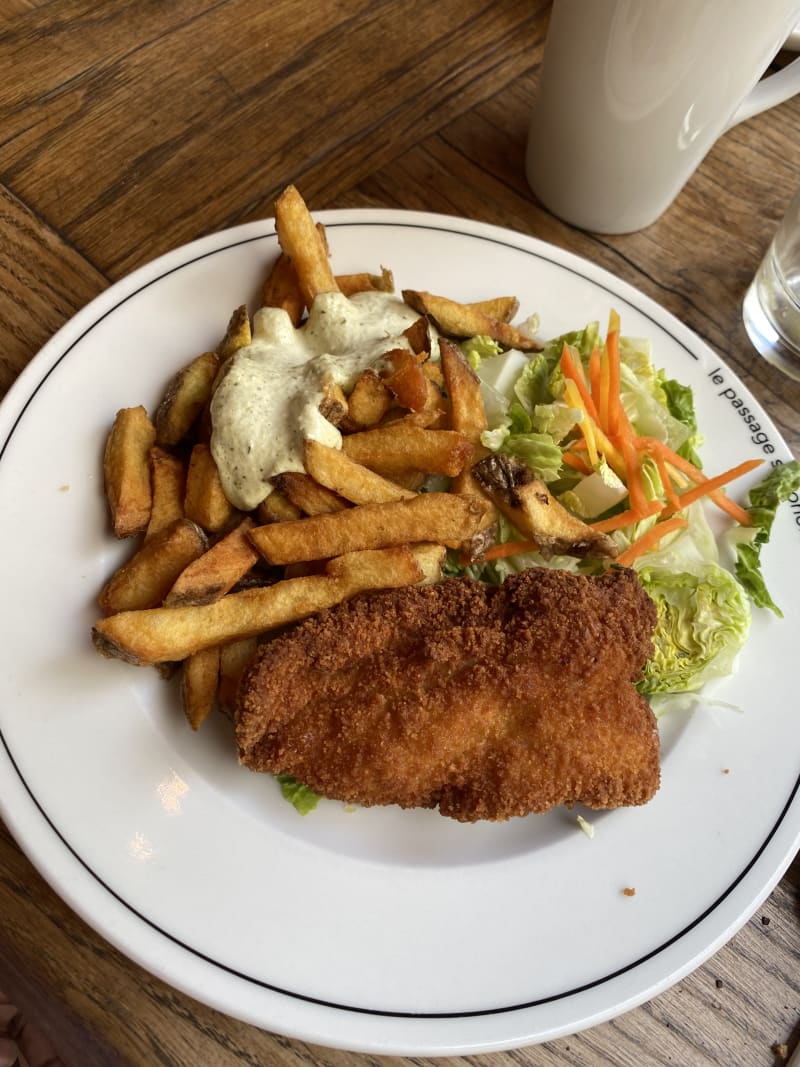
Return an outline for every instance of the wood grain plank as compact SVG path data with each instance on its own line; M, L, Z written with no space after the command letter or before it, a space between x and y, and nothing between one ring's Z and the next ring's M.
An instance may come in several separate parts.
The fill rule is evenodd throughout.
M231 0L134 48L123 42L136 39L130 18L116 22L123 41L113 54L59 84L33 104L15 107L0 159L9 187L51 221L108 274L115 277L187 239L231 223L271 213L273 195L290 180L298 180L311 200L332 195L409 148L422 134L469 108L518 76L529 63L537 5L515 0L493 6L484 0L449 1L434 5L412 0L402 21L389 1L354 0L344 21L332 5L261 4L258 0ZM33 94L40 74L35 74L17 91L24 101ZM251 45L231 47L231 33L241 27ZM34 59L43 62L35 44L28 45ZM59 182L52 181L56 157Z
M107 279L11 194L4 186L0 186L0 231L4 236L0 244L0 397L4 394L30 360L48 339L76 312L107 286Z

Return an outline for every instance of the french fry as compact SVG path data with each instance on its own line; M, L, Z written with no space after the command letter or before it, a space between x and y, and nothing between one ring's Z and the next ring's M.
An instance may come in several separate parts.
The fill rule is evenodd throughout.
M218 471L209 446L204 443L198 443L193 448L190 456L186 482L185 514L209 533L217 532L228 526L235 514L235 510L228 500L224 493Z
M403 488L353 460L342 450L330 447L308 438L304 444L304 466L315 482L357 505L381 503L413 497L415 492Z
M205 552L189 563L179 575L163 599L165 606L210 604L230 591L258 560L258 555L253 548L248 535L254 524L250 517L246 516L239 525Z
M221 709L231 717L235 709L237 692L243 671L258 646L259 641L256 636L242 638L225 644L220 648L220 670L218 699Z
M360 375L348 398L348 413L343 428L357 431L375 426L382 420L392 405L392 394L373 369L367 369Z
M429 317L440 332L448 336L465 338L481 335L491 337L507 348L514 348L523 351L537 351L541 349L540 343L515 328L508 323L485 314L480 305L461 304L453 300L423 291L403 290L403 300L414 310Z
M441 580L443 568L446 557L446 546L434 543L418 543L410 546L413 555L423 571L424 577L420 584L432 584Z
M305 305L310 308L317 294L339 291L329 262L325 240L320 234L302 197L294 186L290 185L281 194L275 203L275 224L281 248L289 257L295 269Z
M368 589L393 588L416 583L423 578L423 571L406 545L368 555L354 552L353 558L331 564L334 572L281 581L269 586L232 593L209 605L181 607L159 607L138 611L126 611L98 620L92 631L93 642L100 653L140 666L181 661L204 648L262 634L307 617Z
M305 303L294 266L286 253L281 252L275 261L262 287L261 302L262 306L280 308L286 311L295 328L300 325L305 309Z
M224 336L218 347L217 351L222 361L226 360L241 348L249 344L252 339L251 326L247 308L244 304L235 309L231 316Z
M619 553L616 544L607 534L597 531L574 516L550 494L545 483L536 477L529 467L516 457L492 453L474 466L473 473L484 492L520 533L526 539L536 543L543 556L562 555L596 558L613 558Z
M515 297L498 297L482 301L469 303L467 307L475 309L488 316L501 322L510 323L519 310L519 300Z
M318 408L323 417L337 427L344 422L348 414L348 402L341 388L331 376L326 376L322 384L323 396L319 403Z
M153 607L161 603L182 570L207 549L207 540L203 531L194 523L187 519L179 519L170 526L146 541L135 555L120 567L103 587L98 600L101 610L107 614Z
M114 535L120 539L144 532L149 521L152 504L149 459L150 450L155 442L155 429L143 406L118 410L105 447L103 465L105 489Z
M284 495L301 512L308 516L326 514L342 510L349 506L347 501L306 473L300 472L285 472L272 479L276 489Z
M302 510L297 507L282 493L274 490L259 504L256 510L256 516L259 523L263 524L271 522L289 521L302 517Z
M442 371L450 403L450 426L468 438L473 447L472 465L489 452L481 443L481 433L488 427L479 379L472 369L458 346L444 338L440 338L439 346ZM483 519L478 531L461 545L461 550L470 559L477 559L495 541L497 532L497 511L493 504ZM483 496L482 489L472 473L471 465L466 467L452 480L451 491L476 496Z
M490 451L481 444L481 433L488 428L480 381L458 346L443 337L440 341L440 356L445 385L450 403L450 424L452 429L457 431L471 442L473 449L473 463L485 456ZM473 478L469 468L465 468L455 479L451 488L457 492L469 492L480 494L480 490Z
M156 445L149 452L152 498L151 512L145 535L146 541L184 516L184 503L186 476L186 467L183 460Z
M188 435L210 398L213 384L219 368L219 356L214 352L205 352L175 374L169 383L155 416L156 441L165 448L173 447L183 441Z
M181 683L181 698L185 717L193 730L197 730L209 715L217 699L220 677L220 647L213 646L201 650L186 658L183 664Z
M342 448L353 460L388 477L411 470L454 477L469 463L472 455L472 444L457 431L428 429L408 419L403 419L384 426L343 436Z
M418 542L460 543L475 532L489 507L489 503L478 498L445 493L425 493L406 500L360 506L331 514L300 519L293 522L272 524L254 528L250 535L255 546L269 563L284 564L335 557L350 552Z
M403 331L404 335L408 341L412 351L418 355L425 353L430 353L431 346L430 329L430 323L425 315L421 315L418 319Z
M394 280L392 272L386 268L382 268L381 274L358 273L345 275L336 275L336 282L339 289L343 294L349 297L359 292L372 291L386 292L390 293L394 292Z
M422 369L420 357L406 349L394 349L383 357L389 365L389 370L383 377L384 383L394 395L401 406L413 411L425 410L428 404L430 383Z

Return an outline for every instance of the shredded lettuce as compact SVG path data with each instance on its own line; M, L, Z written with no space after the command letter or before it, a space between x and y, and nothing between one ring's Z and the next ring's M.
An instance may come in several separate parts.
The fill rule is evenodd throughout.
M290 775L280 774L275 776L280 786L283 797L293 805L300 815L306 815L317 807L320 797L306 786L300 783Z
M769 540L773 523L778 505L787 500L800 488L800 462L793 460L773 468L757 486L749 491L749 509L753 526L748 530L742 529L735 541L736 558L735 573L738 579L756 606L769 608L779 617L783 617L782 612L772 599L768 591L761 571L760 558L761 549Z
M602 457L597 468L592 474L581 479L573 488L566 491L559 496L559 501L582 520L594 519L615 507L627 498L628 491L625 485Z
M487 336L478 335L462 342L460 346L462 351L473 370L477 371L483 360L497 356L502 350L502 346L495 340Z
M693 389L675 380L663 377L661 384L667 408L672 416L685 425L689 433L684 442L675 450L696 467L702 470L702 460L697 451L703 440L698 430L694 407Z

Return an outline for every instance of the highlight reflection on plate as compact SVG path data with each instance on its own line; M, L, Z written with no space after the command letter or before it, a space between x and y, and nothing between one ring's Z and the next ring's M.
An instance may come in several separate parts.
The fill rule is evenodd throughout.
M692 711L662 718L663 784L655 800L644 808L586 814L596 829L591 840L578 827L575 810L498 825L462 826L430 812L355 810L328 801L303 819L282 799L273 780L238 767L228 725L221 717L194 735L184 724L174 688L149 671L101 659L88 643L96 592L125 550L108 538L99 464L103 442L115 410L141 402L152 411L171 372L218 341L233 307L254 299L277 242L270 222L219 233L164 257L110 289L66 326L21 376L0 410L0 504L10 533L1 565L8 604L26 603L25 617L0 621L4 658L0 681L0 784L3 817L45 878L92 926L139 963L206 1003L258 1025L319 1043L387 1054L470 1053L545 1040L599 1022L657 993L702 961L740 926L776 883L799 843L800 812L791 667L798 622L798 501L780 512L765 562L766 580L785 612L783 621L758 612L737 674ZM386 211L322 212L338 272L392 267L398 284L473 300L503 292L519 295L523 316L538 311L544 337L620 311L624 333L652 338L655 363L693 387L708 470L758 455L770 462L791 458L773 425L730 370L698 338L637 291L583 260L524 236L460 219Z

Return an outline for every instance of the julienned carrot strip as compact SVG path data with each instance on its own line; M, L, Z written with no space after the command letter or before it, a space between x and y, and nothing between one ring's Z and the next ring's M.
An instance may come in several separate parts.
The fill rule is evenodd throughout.
M608 333L606 348L608 363L608 403L607 424L604 428L611 438L617 434L620 428L620 412L621 406L620 389L619 334L617 329Z
M634 445L632 436L625 435L620 437L620 448L625 461L626 473L626 481L631 508L635 512L642 515L647 507L647 499L642 480L639 454Z
M666 460L660 452L656 452L652 457L656 464L665 494L670 503L674 505L678 505L678 497L669 472Z
M595 409L599 409L601 385L600 350L595 345L590 356L588 369L590 389Z
M582 473L588 475L592 473L592 467L580 456L575 455L573 452L563 452L562 459L565 464ZM574 444L570 447L574 448Z
M641 520L658 514L666 507L660 500L652 500L647 503L643 512L632 508L611 517L590 524L593 530L600 532L610 532L614 530L623 528Z
M663 443L654 438L645 437L637 439L637 447L651 454L661 453L665 460L687 476L699 486L711 480L697 468ZM731 500L717 488L711 488L707 493L714 503L742 525L749 526L752 522L749 512ZM729 481L743 474L761 464L763 460L753 460L732 469L737 472L725 481ZM685 494L681 494L680 499L685 500Z
M602 430L606 433L608 432L609 386L609 371L607 350L604 348L600 355L600 365L599 402L597 405L599 423Z
M539 547L537 543L530 541L521 541L519 542L508 542L494 545L481 554L480 561L502 558L512 555L524 553L530 553L538 551Z
M580 369L572 357L568 347L565 341L562 348L560 363L562 371L566 377L574 382L586 412L594 421L598 421L597 411L593 400L587 387L585 377L582 372L582 365Z
M672 504L668 508L664 515L669 515L685 507L706 495L712 494L723 486L761 465L764 460L754 459L742 463L712 478L707 478L693 488L678 495L678 505ZM745 525L750 523L750 514L744 511L748 521Z
M677 516L658 523L652 527L616 558L615 563L624 566L629 566L633 561L652 549L656 545L668 534L689 525L684 517Z

